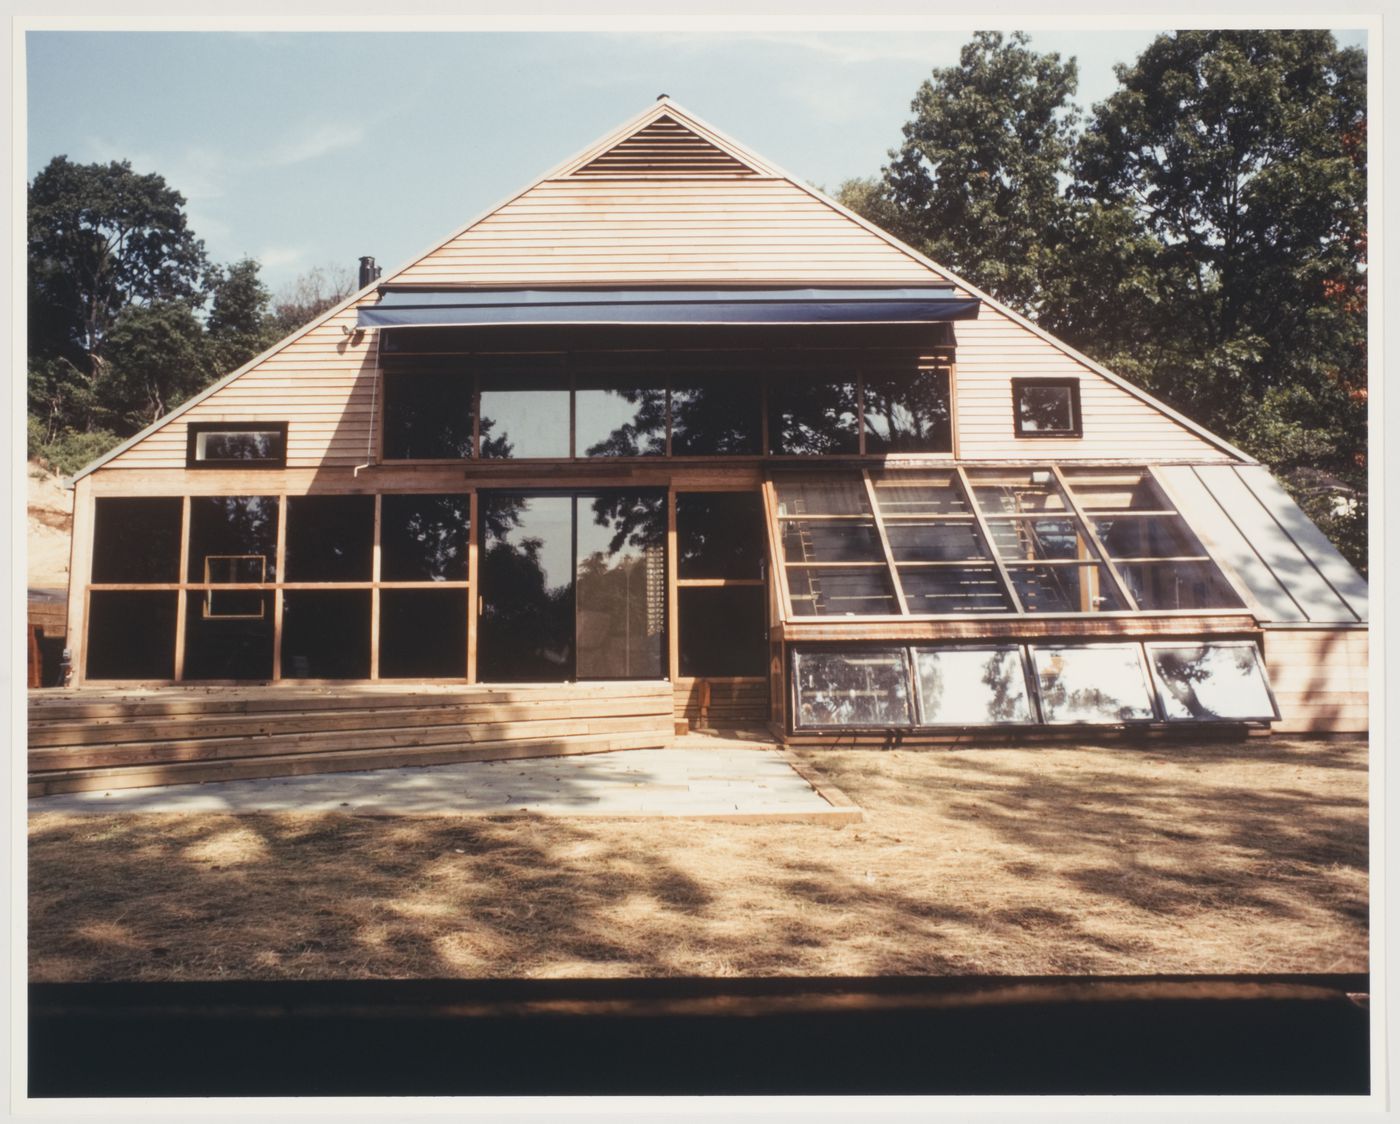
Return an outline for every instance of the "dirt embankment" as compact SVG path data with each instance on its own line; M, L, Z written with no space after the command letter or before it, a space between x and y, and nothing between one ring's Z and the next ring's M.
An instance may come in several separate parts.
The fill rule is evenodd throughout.
M66 589L69 578L70 541L72 528L72 493L63 487L62 479L31 462L27 467L27 529L28 551L27 584L30 589Z

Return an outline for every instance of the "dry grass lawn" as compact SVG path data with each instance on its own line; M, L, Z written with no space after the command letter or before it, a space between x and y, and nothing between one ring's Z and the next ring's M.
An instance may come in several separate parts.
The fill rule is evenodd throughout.
M526 817L377 819L340 815L33 815L30 820L30 975L36 981L260 978L540 977L959 974L1253 973L1367 970L1367 751L1364 739L1279 739L1238 744L808 753L806 760L865 810L865 823L841 827L793 824L759 826L658 819L585 820Z

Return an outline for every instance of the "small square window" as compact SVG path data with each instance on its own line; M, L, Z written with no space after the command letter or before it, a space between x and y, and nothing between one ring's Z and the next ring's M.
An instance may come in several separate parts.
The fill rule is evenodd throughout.
M188 428L187 467L284 467L286 462L287 423L191 423Z
M1078 379L1012 378L1012 390L1016 437L1082 437L1082 424Z

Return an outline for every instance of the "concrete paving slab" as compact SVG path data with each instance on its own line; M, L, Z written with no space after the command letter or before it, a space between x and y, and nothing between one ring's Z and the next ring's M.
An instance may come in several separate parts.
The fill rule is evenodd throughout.
M172 813L338 812L363 815L486 815L521 813L552 815L701 817L734 820L816 820L839 823L859 821L861 811L843 797L829 799L807 778L795 771L782 751L772 747L706 749L691 739L686 747L623 751L563 757L487 762L78 793L30 798L29 812Z

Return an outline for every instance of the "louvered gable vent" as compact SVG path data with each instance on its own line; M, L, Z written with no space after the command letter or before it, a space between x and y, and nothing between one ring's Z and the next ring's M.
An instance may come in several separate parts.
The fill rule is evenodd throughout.
M756 175L754 170L685 127L673 118L663 115L640 130L574 171L571 176L593 178L616 177L747 177Z

